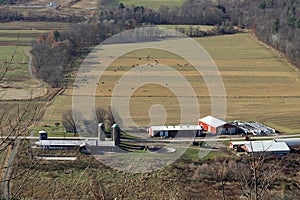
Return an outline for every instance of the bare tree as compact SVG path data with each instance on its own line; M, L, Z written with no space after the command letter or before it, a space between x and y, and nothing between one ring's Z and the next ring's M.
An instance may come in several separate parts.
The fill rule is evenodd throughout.
M279 173L282 168L284 168L283 161L283 157L276 156L265 151L257 153L251 152L249 156L243 156L240 161L236 162L236 166L231 168L232 172L235 177L243 196L249 200L254 200L265 199L270 192L272 185L275 180L275 176Z
M120 124L122 124L122 120L119 114L118 110L110 106L107 109L107 117L106 117L109 128L110 127L114 124L122 125Z
M76 110L68 110L62 114L62 124L68 133L69 132L73 132L74 134L74 136L76 136L78 135L78 131L81 127L83 122L83 116L81 112Z
M95 112L98 124L99 123L104 123L108 112L105 108L97 107Z

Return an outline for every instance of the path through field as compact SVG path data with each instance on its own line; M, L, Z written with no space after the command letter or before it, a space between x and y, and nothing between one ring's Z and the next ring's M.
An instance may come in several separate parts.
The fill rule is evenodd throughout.
M37 84L36 88L37 87L41 87L42 85L41 81L36 77L35 76L33 73L32 58L32 53L31 55L30 50L26 50L25 53L29 58L28 65L28 70L30 75L33 81L34 80Z

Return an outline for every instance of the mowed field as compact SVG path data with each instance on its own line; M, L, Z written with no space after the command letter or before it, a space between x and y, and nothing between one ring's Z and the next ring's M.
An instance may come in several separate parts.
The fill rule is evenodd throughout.
M198 38L194 39L201 44L208 52L218 67L223 79L226 91L226 120L255 120L271 126L285 133L300 133L300 78L299 71L294 67L290 65L276 52L260 43L248 33L240 34ZM96 98L97 106L104 107L110 105L110 97L120 78L129 70L134 68L135 66L145 64L155 68L155 63L160 63L172 67L188 80L192 86L197 96L200 107L200 118L211 114L211 100L205 82L192 66L185 60L178 56L170 53L151 49L143 49L145 50L131 52L123 56L114 62L105 72L99 81L96 93ZM155 84L147 84L134 91L130 101L130 113L133 120L140 126L146 126L150 123L149 114L149 110L152 105L159 104L164 107L168 115L167 124L176 124L180 123L180 107L177 97L168 89L168 85L163 86ZM41 124L52 124L61 118L62 113L72 107L71 100L72 91L70 87L63 95L57 97L52 106L50 106ZM176 82L176 77L170 77L167 72L162 75L168 77ZM196 119L191 123L198 123Z
M62 30L66 28L71 25L69 23L51 22L9 22L5 23L0 23L0 75L4 69L6 65L11 59L13 55L12 63L4 79L0 84L1 88L1 96L0 94L2 100L25 99L37 97L45 94L45 87L36 87L37 83L33 80L29 72L29 52L31 48L32 42L41 34L49 32L49 30L55 29Z

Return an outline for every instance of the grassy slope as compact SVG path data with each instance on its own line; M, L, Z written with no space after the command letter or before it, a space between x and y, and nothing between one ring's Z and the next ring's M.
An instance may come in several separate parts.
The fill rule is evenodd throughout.
M299 73L296 69L287 63L275 52L269 49L258 42L249 34L237 34L233 35L199 38L196 39L210 54L219 68L223 78L227 95L227 120L256 120L265 123L285 132L292 133L300 133L300 103L299 98L300 94ZM144 50L140 52L133 52L124 56L112 64L105 73L100 81L104 82L97 90L97 98L96 100L98 105L109 105L111 92L118 79L134 64L140 64L147 62L145 57L150 54L152 63L156 58L161 63L172 66L186 76L194 88L197 95L200 96L199 100L201 116L210 115L210 99L204 82L198 79L197 75L191 67L182 68L177 64L183 65L187 62L175 56L167 53L157 52L150 50ZM137 90L134 96L131 101L131 113L133 118L141 125L148 124L148 108L155 102L164 105L168 113L168 123L173 124L177 123L180 115L177 101L170 91L156 85L148 85ZM47 124L52 124L61 118L62 111L71 108L71 97L63 95L58 97L45 116L42 123ZM67 90L65 94L70 95L71 91ZM161 96L159 97L148 97L150 96Z

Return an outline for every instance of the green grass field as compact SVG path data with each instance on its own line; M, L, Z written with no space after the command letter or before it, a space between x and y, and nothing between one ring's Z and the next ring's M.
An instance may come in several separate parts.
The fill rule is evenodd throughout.
M4 70L5 64L7 61L8 63L11 58L13 54L14 56L12 63L12 64L8 70L7 76L6 76L4 80L4 84L8 83L9 84L13 84L16 82L24 82L30 81L30 77L28 71L28 58L25 54L24 52L29 50L30 48L31 47L21 46L17 47L13 46L0 46L0 71Z
M36 39L40 34L49 32L49 30L54 29L60 30L65 29L70 26L70 23L56 22L24 22L17 21L13 22L0 23L0 75L6 66L5 63L9 61L14 54L14 57L11 65L4 79L1 83L1 86L5 86L5 90L1 91L1 99L28 99L28 98L41 96L45 94L45 91L43 87L35 88L37 84L32 78L29 73L28 67L28 63L29 59L27 53L31 48L32 41Z
M300 133L300 75L298 71L295 67L288 64L278 53L263 45L247 33L231 35L197 38L196 41L200 43L209 53L220 70L225 86L227 97L226 120L253 120L261 122L286 133ZM154 62L155 59L161 63L172 67L186 77L194 89L197 96L200 107L201 118L211 113L211 104L209 94L204 81L199 76L191 66L181 67L187 62L177 56L167 52L155 51L151 49L144 49L146 50L132 52L125 55L114 62L105 72L99 83L103 82L103 84L99 84L96 94L97 96L96 100L97 104L103 106L110 105L110 97L117 80L134 65L147 63L146 55L150 55L150 62ZM180 123L180 107L176 97L167 88L151 84L149 84L136 90L130 101L130 113L135 122L141 126L146 126L149 122L148 110L152 104L160 104L164 106L168 114L167 124L176 124ZM46 124L51 124L60 119L63 111L71 108L71 96L72 92L70 88L62 95L57 97L54 102L49 108L41 123ZM197 118L195 121L189 123L197 123ZM167 72L164 76L168 76Z

